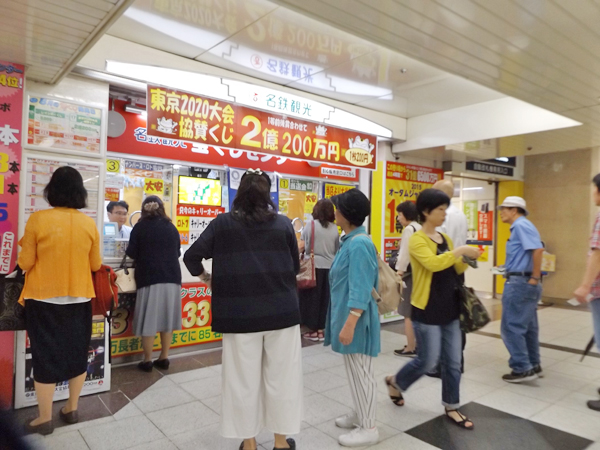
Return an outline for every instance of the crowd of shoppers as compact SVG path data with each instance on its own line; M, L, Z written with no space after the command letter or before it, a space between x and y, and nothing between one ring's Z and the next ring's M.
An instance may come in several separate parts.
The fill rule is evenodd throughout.
M274 433L274 450L297 448L291 436L300 433L303 405L301 337L324 343L343 356L354 407L352 412L336 419L336 426L353 430L339 437L339 444L349 447L371 446L380 440L376 422L377 390L374 362L380 351L380 319L371 293L379 287L378 253L363 224L372 210L369 200L358 188L316 203L312 221L304 227L299 242L290 220L279 214L270 196L271 180L262 170L249 170L242 178L231 212L217 216L183 257L189 271L212 289L212 330L223 335L221 435L242 440L240 450L257 450L256 437L265 427ZM92 317L90 299L95 296L91 273L101 268L100 238L94 221L78 210L86 207L87 195L80 173L69 166L56 169L43 194L52 208L32 214L27 223L17 263L27 273L20 301L25 306L27 330L31 345L39 416L27 425L29 433L52 434L52 402L56 384L69 379L69 398L59 415L65 423L77 423L79 397L87 372ZM403 393L425 374L439 372L442 384L442 401L448 421L464 429L474 430L474 423L460 411L460 386L465 338L460 326L460 289L469 261L481 257L481 249L466 245L467 223L464 214L451 204L454 184L446 179L421 192L415 202L403 202L396 208L403 231L396 268L405 286L399 312L404 316L407 345L394 354L413 357L397 373L383 379L392 403L404 407ZM142 337L144 357L138 367L144 371L169 368L169 351L173 331L181 328L181 303L180 237L158 196L148 196L142 204L140 221L130 230L124 226L129 206L124 202L109 202L108 215L130 239L126 254L135 262L136 302L133 326L135 334ZM501 378L510 383L527 382L542 376L537 308L541 295L543 244L522 197L507 197L499 207L501 221L510 225L510 238L506 244L505 285L502 301L501 337L510 354L509 365L512 371ZM600 344L600 213L592 234L586 271L574 298L591 303L596 342ZM298 292L296 282L302 252L308 258L313 251L316 265L316 287ZM600 173L593 180L593 200L600 207ZM158 332L161 344L160 356L152 362L155 337ZM587 407L600 411L600 400L590 400ZM212 260L212 275L204 269L204 260ZM300 335L301 324L310 330Z

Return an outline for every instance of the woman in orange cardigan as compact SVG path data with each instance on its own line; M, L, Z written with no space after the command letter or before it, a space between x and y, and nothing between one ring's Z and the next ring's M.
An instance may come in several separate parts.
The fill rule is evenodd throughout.
M26 273L25 283L20 302L25 305L26 327L32 350L33 372L40 416L28 424L28 431L45 435L53 432L52 406L55 384L69 379L69 400L60 412L60 418L67 423L76 423L78 419L77 409L79 397L86 377L88 350L91 338L92 318L91 298L95 296L91 273L100 269L101 263L99 234L95 222L77 209L86 207L87 195L80 172L66 165L56 170L44 191L45 198L53 208L34 213L28 220L24 235L19 244L22 248L18 258L18 264Z

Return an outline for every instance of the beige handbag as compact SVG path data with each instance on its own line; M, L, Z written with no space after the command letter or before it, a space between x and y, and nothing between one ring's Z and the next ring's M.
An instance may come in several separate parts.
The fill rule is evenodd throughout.
M120 293L136 293L135 268L128 268L126 265L126 256L124 256L123 260L119 269L115 270L115 273L117 277L116 282Z
M304 254L301 255L300 266L300 270L297 276L297 285L298 289L308 289L316 287L317 284L316 279L316 269L314 255L315 226L314 221L311 224L311 235L310 258L305 260Z

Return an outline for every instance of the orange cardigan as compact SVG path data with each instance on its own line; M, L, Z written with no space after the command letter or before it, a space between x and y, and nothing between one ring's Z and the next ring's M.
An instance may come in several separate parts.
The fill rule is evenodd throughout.
M34 213L28 220L24 235L18 243L22 248L18 258L18 264L26 273L25 283L19 303L24 304L24 299L34 299L43 300L56 297L66 296L91 298L95 296L91 272L99 270L102 263L100 252L100 238L95 222L83 213L71 208L58 207Z

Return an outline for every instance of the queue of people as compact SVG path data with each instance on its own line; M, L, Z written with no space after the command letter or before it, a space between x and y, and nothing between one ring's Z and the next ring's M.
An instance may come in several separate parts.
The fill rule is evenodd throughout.
M379 313L371 294L379 279L377 251L363 224L371 211L370 201L358 188L316 203L312 222L305 227L299 243L290 220L279 214L270 197L271 179L261 170L248 170L242 179L230 213L217 216L183 257L189 271L212 289L212 330L223 334L221 435L241 440L240 450L257 450L256 437L265 427L274 433L274 450L296 448L292 435L300 433L303 410L302 337L331 346L333 351L343 355L354 407L352 412L335 420L337 427L353 430L340 435L339 444L349 447L373 445L380 439L376 425L377 389L374 362L381 350ZM69 399L60 412L60 419L70 424L78 422L78 400L87 370L87 352L91 336L92 272L101 268L100 238L94 221L79 211L86 206L87 195L80 173L69 166L56 170L43 194L52 208L32 215L27 224L18 261L27 276L22 294L31 345L39 416L27 425L30 432L52 434L52 399L56 383L69 380ZM466 430L474 430L474 422L460 411L460 387L465 339L460 326L460 300L458 291L470 262L482 254L478 248L466 245L462 213L451 206L453 183L443 182L421 192L416 202L403 202L396 210L404 231L396 268L405 285L400 312L405 318L407 345L394 354L412 357L401 369L383 380L394 405L405 406L403 393L425 374L438 371L442 384L442 404L449 422ZM156 366L168 370L172 332L181 328L180 299L181 282L179 233L170 220L159 197L149 196L143 201L140 222L131 230L127 255L136 262L137 299L133 330L142 338L144 357L138 368L149 373ZM503 376L505 382L522 383L542 376L536 308L541 295L541 267L543 248L538 230L527 218L528 211L524 198L508 196L499 207L501 220L510 225L511 236L507 244L506 284L502 301L502 338L510 354L511 373ZM581 302L591 302L597 342L600 342L600 213L593 231L586 273L574 296ZM317 287L298 293L296 282L302 252L307 253L307 244L315 256ZM592 180L595 203L600 207L600 173ZM155 334L160 333L161 355L152 362ZM128 210L127 204L109 204L111 215ZM203 260L212 259L212 274L205 270ZM600 401L589 401L590 409L600 410ZM301 324L309 329L302 335ZM344 233L339 239L338 225Z

